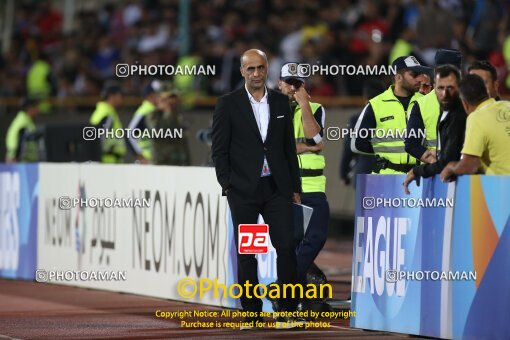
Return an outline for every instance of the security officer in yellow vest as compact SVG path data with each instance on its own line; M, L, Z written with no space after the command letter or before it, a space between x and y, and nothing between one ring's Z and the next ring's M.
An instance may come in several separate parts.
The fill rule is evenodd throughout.
M406 113L410 102L422 96L418 91L420 87L419 75L428 72L429 68L423 66L412 56L404 56L398 58L392 63L392 67L396 69L396 73L394 77L394 84L381 94L371 99L362 112L353 130L358 132L351 142L351 150L356 153L369 154L376 154L377 159L375 173L386 174L400 174L405 173L411 169L416 160L404 151L404 138L397 138L403 136L407 121ZM375 129L379 130L379 133L371 133Z
M436 153L437 143L437 137L436 133L438 120L440 111L440 105L437 99L435 89L433 91L411 103L408 112L407 137L405 140L405 151L422 162L431 164L437 161ZM440 49L436 52L435 59L435 67L450 64L455 66L461 70L462 56L458 50ZM425 141L416 134L411 134L410 131L425 133Z
M161 82L158 80L151 80L145 87L143 91L144 100L141 105L137 108L131 121L128 126L129 130L138 129L142 131L147 128L147 118L156 108L158 101L158 92L161 87ZM132 135L128 135L128 145L133 153L137 156L138 161L145 164L151 163L152 155L151 140L147 138L136 139Z
M47 54L40 51L38 56L28 70L26 78L26 84L28 97L33 98L39 98L39 111L44 114L51 113L52 108L51 103L50 96L57 94L57 81L53 71Z
M313 264L314 260L324 245L327 237L327 232L330 213L329 205L325 192L326 179L323 172L325 165L325 159L323 153L323 134L325 119L325 110L321 104L310 102L310 98L304 86L304 78L297 77L297 63L287 63L282 67L278 86L281 92L289 97L294 115L293 122L302 186L301 203L314 209L304 236L297 245L297 260L298 278L300 283L306 284L307 272Z
M6 163L23 162L35 162L39 161L39 149L38 145L40 135L37 131L34 120L39 114L39 100L28 98L24 99L20 110L8 129L6 139L6 148L7 150L5 159Z
M91 117L89 123L97 128L102 128L109 133L101 135L102 153L102 163L122 163L126 150L125 142L123 138L116 138L119 136L123 136L125 134L115 133L115 130L122 129L122 124L117 113L117 109L120 108L123 102L123 96L121 88L118 83L111 81L107 81L104 86L101 93L101 100L97 103L96 108Z

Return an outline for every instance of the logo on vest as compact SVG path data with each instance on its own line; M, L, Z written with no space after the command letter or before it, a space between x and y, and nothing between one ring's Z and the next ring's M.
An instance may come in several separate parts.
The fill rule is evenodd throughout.
M394 118L394 116L389 116L381 118L380 117L380 121L383 122L390 120L393 120Z

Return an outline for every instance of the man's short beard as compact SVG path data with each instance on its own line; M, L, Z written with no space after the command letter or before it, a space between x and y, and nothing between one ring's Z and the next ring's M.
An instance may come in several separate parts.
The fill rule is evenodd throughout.
M461 101L459 96L455 96L445 105L441 105L441 106L444 111L449 111L458 107L462 105L461 102Z
M406 81L404 80L402 83L402 88L406 91L412 96L415 93L419 91L413 86Z

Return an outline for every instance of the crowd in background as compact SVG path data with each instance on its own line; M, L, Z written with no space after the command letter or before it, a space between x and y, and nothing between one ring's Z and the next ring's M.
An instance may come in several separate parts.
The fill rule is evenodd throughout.
M14 27L9 50L0 57L0 97L27 95L27 82L32 66L37 62L48 67L46 94L59 97L90 95L97 95L106 79L115 78L115 64L120 63L161 64L176 65L184 58L200 64L215 65L216 75L195 78L188 89L204 95L219 95L232 90L243 82L238 68L240 53L249 48L259 48L267 52L270 64L269 82L276 83L283 62L291 61L337 65L387 65L398 56L413 54L425 64L432 65L435 52L438 48L455 48L462 52L466 67L475 59L487 59L497 68L503 94L509 90L510 44L509 2L488 0L384 0L374 1L336 0L327 1L241 0L191 1L189 17L189 32L179 30L179 1L137 0L114 2L105 1L98 9L76 11L72 33L63 34L63 10L46 1L15 1ZM309 81L310 95L315 96L361 95L364 82L371 78L366 76L314 76ZM139 95L147 79L129 77L120 79L125 93ZM184 32L191 38L186 52L182 45Z

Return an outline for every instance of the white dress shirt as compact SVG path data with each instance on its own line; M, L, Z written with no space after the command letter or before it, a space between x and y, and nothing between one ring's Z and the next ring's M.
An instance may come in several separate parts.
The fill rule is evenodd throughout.
M269 110L268 95L267 88L265 88L265 93L263 97L257 102L245 86L250 102L257 124L258 128L263 141L266 139L269 122Z
M265 89L265 93L260 101L256 101L248 90L245 84L245 87L257 124L261 137L263 142L265 142L267 135L268 128L270 116L269 106L268 99L268 92L266 87ZM263 177L272 175L265 154L264 159L263 167L261 171L261 176Z
M440 151L441 149L441 140L439 132L437 135L437 151ZM440 119L440 123L441 122L448 116L449 112L450 111L444 111Z

